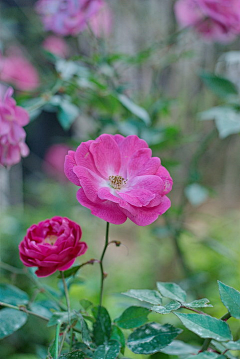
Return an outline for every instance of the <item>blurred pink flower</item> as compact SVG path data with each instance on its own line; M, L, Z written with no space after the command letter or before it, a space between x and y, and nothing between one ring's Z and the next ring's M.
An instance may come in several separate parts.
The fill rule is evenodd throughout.
M95 36L100 37L106 37L110 35L111 33L113 22L113 15L111 10L107 4L105 3L103 7L90 19L89 24Z
M44 40L43 44L43 48L48 51L60 57L65 58L67 57L69 53L69 49L68 45L64 39L63 38L52 35L50 35Z
M21 158L27 156L29 153L29 149L25 142L26 133L22 127L29 123L29 116L26 110L16 105L16 101L12 98L13 90L10 86L6 91L4 86L0 86L0 164L8 167L20 162Z
M41 17L45 28L45 30L50 30L57 34L65 36L68 35L76 35L82 31L87 27L87 23L92 16L98 12L104 3L104 0L38 0L36 6L36 10Z
M196 31L209 40L215 40L221 42L227 42L233 40L240 32L240 0L177 0L175 7L175 11L177 19L182 26L191 26L195 27Z
M128 218L138 225L144 226L152 223L170 207L171 203L166 194L169 193L172 187L172 180L167 170L162 166L159 158L155 157L151 157L152 153L145 141L140 139L134 135L126 137L119 135L115 135L103 134L95 140L91 140L80 144L76 151L69 151L65 161L65 173L69 180L81 188L77 191L77 198L80 203L91 210L92 214L101 218L108 222L116 224L122 224Z
M80 241L82 234L81 227L76 223L64 217L52 217L54 218L44 220L36 225L32 225L27 231L28 232L19 246L20 258L24 265L28 267L39 267L35 274L39 277L49 276L58 270L63 271L71 267L77 257L84 254L87 249L87 244Z
M65 182L68 180L67 179L64 173L64 165L65 157L70 149L70 147L64 144L55 144L50 147L47 151L45 155L44 169L47 174L61 182Z
M39 77L37 71L33 65L24 57L20 49L14 47L10 48L6 56L0 56L0 80L9 83L13 85L18 89L24 91L30 91L36 89L39 85Z

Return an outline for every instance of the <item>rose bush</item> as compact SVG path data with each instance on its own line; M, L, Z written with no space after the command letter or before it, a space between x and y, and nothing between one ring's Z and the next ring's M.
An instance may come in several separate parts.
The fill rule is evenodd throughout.
M57 270L62 271L67 270L74 262L77 257L84 254L87 249L87 244L80 241L82 234L81 227L76 223L64 217L52 217L54 218L44 220L36 225L32 225L27 231L28 232L19 246L20 258L25 266L30 267L38 267L36 274L37 276L42 277L48 276L57 271Z
M121 135L115 135L103 134L95 140L91 140L80 144L76 151L69 151L65 161L65 173L69 180L76 185L81 187L77 193L77 198L80 203L91 210L92 214L97 216L108 222L116 224L121 224L125 222L127 218L139 225L144 226L153 222L161 215L169 209L171 203L166 194L170 192L172 187L172 180L167 170L162 166L159 158L155 157L151 157L152 152L147 143L143 140L134 135L125 138Z
M182 26L194 26L197 32L203 35L206 39L219 41L222 42L232 41L240 32L240 0L177 0L175 7L175 11L177 19Z
M67 35L75 35L84 30L87 26L88 21L92 16L98 12L104 3L103 0L38 0L36 6L36 10L41 17L45 30L50 30L57 34L66 36Z
M29 149L25 142L26 133L22 127L29 123L29 116L27 111L19 106L16 106L16 102L12 97L13 93L13 89L10 87L6 89L4 86L0 86L0 164L8 167L13 165L19 162L21 158L27 156L29 153Z
M44 49L60 57L62 57L64 58L68 56L70 51L68 45L64 39L60 37L52 35L49 35L44 41L42 45Z
M38 73L34 66L30 62L23 54L20 48L16 47L12 47L7 50L6 56L0 56L0 80L11 84L18 89L24 91L30 91L36 89L39 85L39 78Z

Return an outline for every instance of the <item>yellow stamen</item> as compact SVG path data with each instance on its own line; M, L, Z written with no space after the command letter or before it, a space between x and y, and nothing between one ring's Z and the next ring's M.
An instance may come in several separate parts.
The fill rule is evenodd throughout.
M117 190L119 190L124 186L125 186L128 180L123 178L123 177L118 175L116 176L109 176L110 183L111 187L112 187Z

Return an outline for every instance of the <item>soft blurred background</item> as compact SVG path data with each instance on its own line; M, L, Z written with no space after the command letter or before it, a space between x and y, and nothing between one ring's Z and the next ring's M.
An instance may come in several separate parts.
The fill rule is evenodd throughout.
M0 75L1 82L13 85L17 103L30 111L31 121L26 129L30 155L9 170L0 166L0 194L1 282L14 284L27 291L30 296L44 300L44 295L36 290L22 272L23 266L19 259L18 246L29 226L56 215L68 217L81 225L83 232L82 239L88 243L89 250L79 262L99 257L104 244L105 223L80 205L76 199L76 187L67 180L63 173L64 157L68 150L103 133L137 134L148 142L155 156L159 156L173 178L174 186L169 196L172 202L172 208L149 227L139 227L129 221L120 226L110 225L110 239L119 241L123 244L117 248L113 243L108 249L105 261L105 269L107 274L104 303L109 306L111 315L115 317L132 302L119 293L132 289L154 289L156 281L178 282L189 294L189 300L207 297L214 306L206 312L220 318L225 312L218 295L217 279L239 290L240 286L240 214L239 210L240 188L239 94L221 83L214 83L214 74L232 81L240 89L240 39L227 44L219 44L203 40L192 30L179 31L173 10L174 0L112 0L107 2L111 13L111 24L107 27L89 27L77 36L54 40L52 32L45 32L31 0L0 0L0 58L7 58L13 61L16 74ZM1 341L1 359L33 359L46 358L46 347L55 335L40 319L30 318L27 324L13 335ZM100 283L99 264L82 268L70 286L70 294L76 308L83 297L97 303ZM62 292L56 274L40 282ZM159 317L155 320L181 325L176 317ZM240 338L240 329L232 318L230 324ZM196 345L197 337L188 331L188 341ZM169 358L163 353L150 356L154 358ZM138 355L125 353L132 358L142 358Z

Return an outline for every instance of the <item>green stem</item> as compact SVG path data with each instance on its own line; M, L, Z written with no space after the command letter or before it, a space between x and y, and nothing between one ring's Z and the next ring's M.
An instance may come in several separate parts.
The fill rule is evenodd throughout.
M100 296L100 300L99 304L100 306L102 305L103 293L104 283L105 275L103 267L103 261L105 254L107 248L109 243L109 222L107 222L106 227L105 243L102 254L100 260L101 279Z
M59 341L59 337L60 331L61 323L59 322L56 327L55 341L54 350L54 359L58 359L59 355L58 354Z
M209 338L205 339L205 340L200 351L201 352L203 352L207 350L212 340L212 338ZM231 319L231 315L229 312L227 313L223 316L220 319L220 320L225 321L227 321L230 317Z
M66 300L67 306L68 316L68 320L70 326L70 301L68 289L66 281L64 275L63 271L60 271L63 283Z

